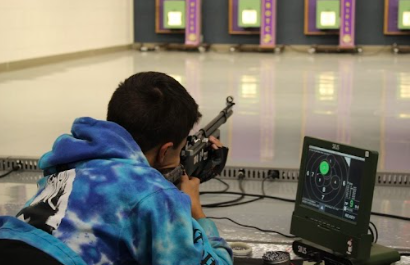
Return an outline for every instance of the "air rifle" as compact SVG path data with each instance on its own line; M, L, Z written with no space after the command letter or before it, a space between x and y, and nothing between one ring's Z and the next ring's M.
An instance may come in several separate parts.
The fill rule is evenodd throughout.
M212 143L207 140L211 135L219 139L220 137L220 132L219 127L226 122L233 113L232 109L235 104L232 96L228 96L226 99L226 107L210 122L208 124L193 135L188 137L187 143L181 154L181 163L184 167L187 175L200 178L201 183L213 178L221 173L226 163L229 148L224 147L220 148L216 150L211 147Z
M220 174L225 166L229 149L226 147L219 148L216 150L212 148L212 143L208 140L211 135L219 139L220 139L220 132L219 127L226 122L233 113L232 109L235 104L232 96L228 96L226 99L226 107L210 122L208 124L193 135L188 136L187 142L181 153L181 165L173 170L168 172L164 175L167 179L175 184L178 184L180 178L184 173L191 177L195 177L199 178L201 183L209 180Z

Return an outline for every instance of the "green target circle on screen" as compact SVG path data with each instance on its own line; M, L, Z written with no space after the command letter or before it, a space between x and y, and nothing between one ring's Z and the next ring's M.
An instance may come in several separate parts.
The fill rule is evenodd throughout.
M326 161L322 161L320 164L320 171L322 175L326 175L329 171L330 167L328 162Z

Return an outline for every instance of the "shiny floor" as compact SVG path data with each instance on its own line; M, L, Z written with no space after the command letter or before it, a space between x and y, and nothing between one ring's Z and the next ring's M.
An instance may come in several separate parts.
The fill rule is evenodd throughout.
M204 117L199 127L204 125L224 107L226 97L231 94L237 103L232 117L222 128L222 141L231 148L228 165L236 166L298 168L300 161L300 154L303 136L308 135L379 151L379 171L398 172L410 172L410 92L410 55L399 55L381 54L374 56L286 53L279 55L259 53L187 53L179 52L141 53L136 50L0 74L0 157L17 156L37 157L49 150L54 139L60 134L69 132L72 121L79 116L90 116L104 120L108 100L119 82L136 72L153 70L168 73L184 84L199 104Z
M221 129L222 142L230 148L229 166L299 168L303 136L308 135L378 151L379 155L378 170L382 172L410 172L410 55L379 54L374 56L354 55L309 54L288 52L279 55L259 53L207 53L163 52L142 53L137 51L127 51L112 54L0 74L0 157L32 157L37 158L50 149L55 138L63 133L69 133L72 121L78 116L89 116L100 119L105 119L107 103L118 83L134 73L142 71L161 71L171 75L183 84L197 101L204 118L194 131L209 122L225 105L225 97L232 95L235 99L234 114ZM257 203L234 208L206 209L207 215L230 217L242 223L288 232L293 205L264 200ZM38 174L14 173L0 181L0 214L15 214L17 210L36 190L35 184ZM410 191L408 187L376 187L372 210L410 217ZM406 250L410 250L410 227L408 222L372 217L379 229L381 244ZM218 220L217 224L223 236L232 241L241 240L256 244L255 249L264 250L263 242L285 242L281 239L261 232L238 227L225 220ZM294 199L297 183L267 183L267 193ZM261 183L257 181L248 181L245 186L247 192L258 192ZM222 195L213 197L202 196L204 202L223 201L232 197ZM207 190L217 190L224 187L214 181L210 181L201 188ZM410 259L403 259L402 264L410 264ZM231 180L231 185L237 190L237 183Z

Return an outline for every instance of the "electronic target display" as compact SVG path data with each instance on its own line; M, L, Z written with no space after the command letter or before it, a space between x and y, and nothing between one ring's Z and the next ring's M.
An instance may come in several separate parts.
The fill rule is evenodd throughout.
M365 164L365 158L343 153L337 151L325 149L317 146L310 145L308 149L305 171L305 179L302 196L302 204L306 206L311 207L318 211L325 213L356 223L360 206L361 184L361 178Z
M292 215L290 233L301 238L303 242L322 247L327 251L330 250L341 255L360 260L365 260L369 258L372 246L372 236L368 233L377 170L378 152L367 149L329 141L322 139L305 136L302 150L297 192L295 203L295 209Z

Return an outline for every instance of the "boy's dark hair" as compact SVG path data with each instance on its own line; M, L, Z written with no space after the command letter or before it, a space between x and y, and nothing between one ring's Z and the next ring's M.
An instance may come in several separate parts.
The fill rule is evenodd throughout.
M202 115L198 110L198 105L183 86L173 78L163 73L155 72L142 72L134 75L122 82L113 94L108 106L107 120L119 124L127 130L138 144L143 153L159 145L165 144L167 142L173 142L175 148L186 138L192 128Z

